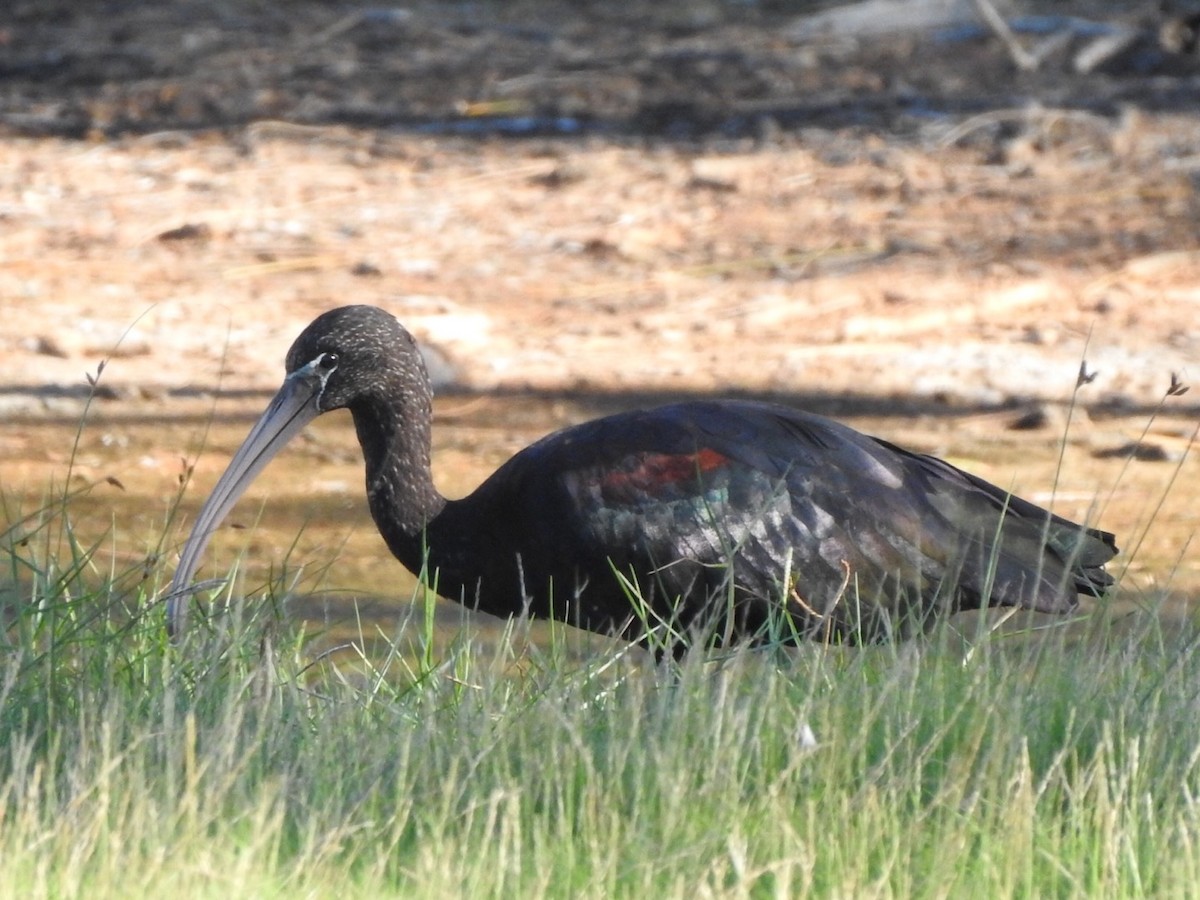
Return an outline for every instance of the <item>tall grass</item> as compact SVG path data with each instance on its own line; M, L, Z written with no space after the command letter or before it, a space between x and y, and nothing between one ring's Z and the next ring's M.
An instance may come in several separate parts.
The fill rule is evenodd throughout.
M359 664L311 658L302 642L227 596L228 612L171 647L154 596L163 579L156 546L127 571L97 569L97 547L81 544L71 524L71 496L64 491L30 514L6 509L13 526L0 537L0 893L16 896L402 896L406 897L1189 896L1200 875L1200 630L1167 631L1153 614L1140 614L1131 627L1098 613L1085 627L1000 630L964 616L918 641L857 651L816 645L690 657L677 667L657 667L642 654L606 645L580 658L557 628L548 644L529 650L515 627L494 650L464 639L435 648L431 595L417 596L418 618L391 638L390 649Z
M70 540L69 508L7 533L1 553L11 577L0 706L0 885L21 896L257 895L445 896L1184 896L1200 883L1200 670L1196 635L1163 633L1153 616L1122 634L1099 621L1083 636L1053 628L1012 637L980 628L962 637L952 622L925 641L857 651L815 646L688 659L678 668L664 668L608 648L580 661L555 640L514 667L512 653L485 653L466 640L383 679L325 661L312 667L299 643L281 641L253 614L227 616L177 649L165 643L160 611L148 604L158 572L87 573L89 551ZM419 643L431 637L419 621L412 627Z

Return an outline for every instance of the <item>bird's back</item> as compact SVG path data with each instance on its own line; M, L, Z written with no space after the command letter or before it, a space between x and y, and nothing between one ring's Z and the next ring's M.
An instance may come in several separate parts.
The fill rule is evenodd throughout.
M1101 567L1117 552L1111 535L1078 526L935 458L906 451L823 417L776 405L742 401L698 401L606 417L555 433L519 453L459 506L474 523L489 521L488 534L474 536L491 548L472 589L476 605L494 612L513 612L514 593L533 615L562 617L590 628L636 636L648 623L665 622L678 634L701 627L717 637L750 637L786 612L783 624L800 635L873 639L924 625L937 611L1003 604L1057 612L1073 608L1078 591L1097 593L1112 582Z

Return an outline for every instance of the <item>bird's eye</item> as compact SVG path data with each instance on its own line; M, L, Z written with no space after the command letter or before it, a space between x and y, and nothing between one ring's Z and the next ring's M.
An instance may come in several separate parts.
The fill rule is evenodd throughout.
M327 374L337 368L339 361L338 354L331 352L324 352L315 359L316 368L320 371Z

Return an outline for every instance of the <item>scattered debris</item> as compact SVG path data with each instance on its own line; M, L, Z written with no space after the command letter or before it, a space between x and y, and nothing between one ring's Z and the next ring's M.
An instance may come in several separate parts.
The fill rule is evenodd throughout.
M1064 433L1067 425L1067 415L1060 406L1042 403L1038 403L1027 407L1007 424L1008 429L1018 431L1052 429L1060 433Z
M71 354L64 346L60 339L54 336L46 335L38 335L32 338L27 338L20 343L22 347L38 355L64 359L69 358Z
M710 191L716 193L732 193L738 190L737 182L694 174L688 181L687 186L689 190Z
M382 276L382 271L379 267L368 261L364 260L359 260L351 269L351 274L357 277L377 278Z
M1141 441L1130 441L1114 447L1104 448L1092 451L1093 458L1100 459L1130 459L1147 462L1164 462L1177 461L1179 456L1158 444Z
M1119 9L1108 17L1092 19L1069 15L1018 15L1014 0L862 0L827 9L800 19L786 34L797 42L828 41L894 41L897 35L917 35L945 42L972 40L989 33L1000 41L1017 70L1030 73L1046 66L1053 58L1064 57L1067 68L1084 76L1106 66L1124 63L1128 68L1145 70L1171 56L1195 55L1200 31L1200 12L1172 12L1166 2L1155 13L1137 21L1126 21ZM1034 35L1034 43L1027 47L1016 35Z
M979 13L974 0L862 0L828 9L801 18L784 34L793 41L810 41L824 38L859 39L893 39L899 34L926 33L958 26L974 26L979 24ZM1003 8L1008 8L1011 4L1005 3Z
M203 241L212 237L212 228L206 223L201 222L197 223L186 223L177 227L156 234L156 239L163 242Z
M559 163L548 171L535 174L529 178L529 183L550 189L559 189L583 181L586 174L579 168L568 163Z

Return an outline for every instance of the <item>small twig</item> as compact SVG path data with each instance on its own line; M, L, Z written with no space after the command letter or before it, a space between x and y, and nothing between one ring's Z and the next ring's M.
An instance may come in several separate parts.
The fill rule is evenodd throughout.
M341 258L328 254L276 260L268 262L229 267L222 272L224 279L232 281L298 271L315 270L329 270L345 264Z
M1013 123L1031 126L1037 125L1047 128L1063 121L1096 126L1097 132L1106 132L1109 126L1103 118L1093 113L1059 108L1047 108L1038 106L995 110L970 117L953 128L938 140L938 146L953 146L975 131L992 126Z
M831 618L832 612L845 595L852 577L852 571L849 561L842 559L841 563L844 573L843 581L833 599L824 611L818 611L802 597L794 584L790 590L791 597L800 606L803 611L816 620L817 625L823 624L825 632L824 643L832 643L832 630L833 622Z
M335 39L363 24L370 25L397 25L409 21L412 16L411 10L401 8L389 9L362 8L338 19L334 23L299 43L300 49L310 49Z

